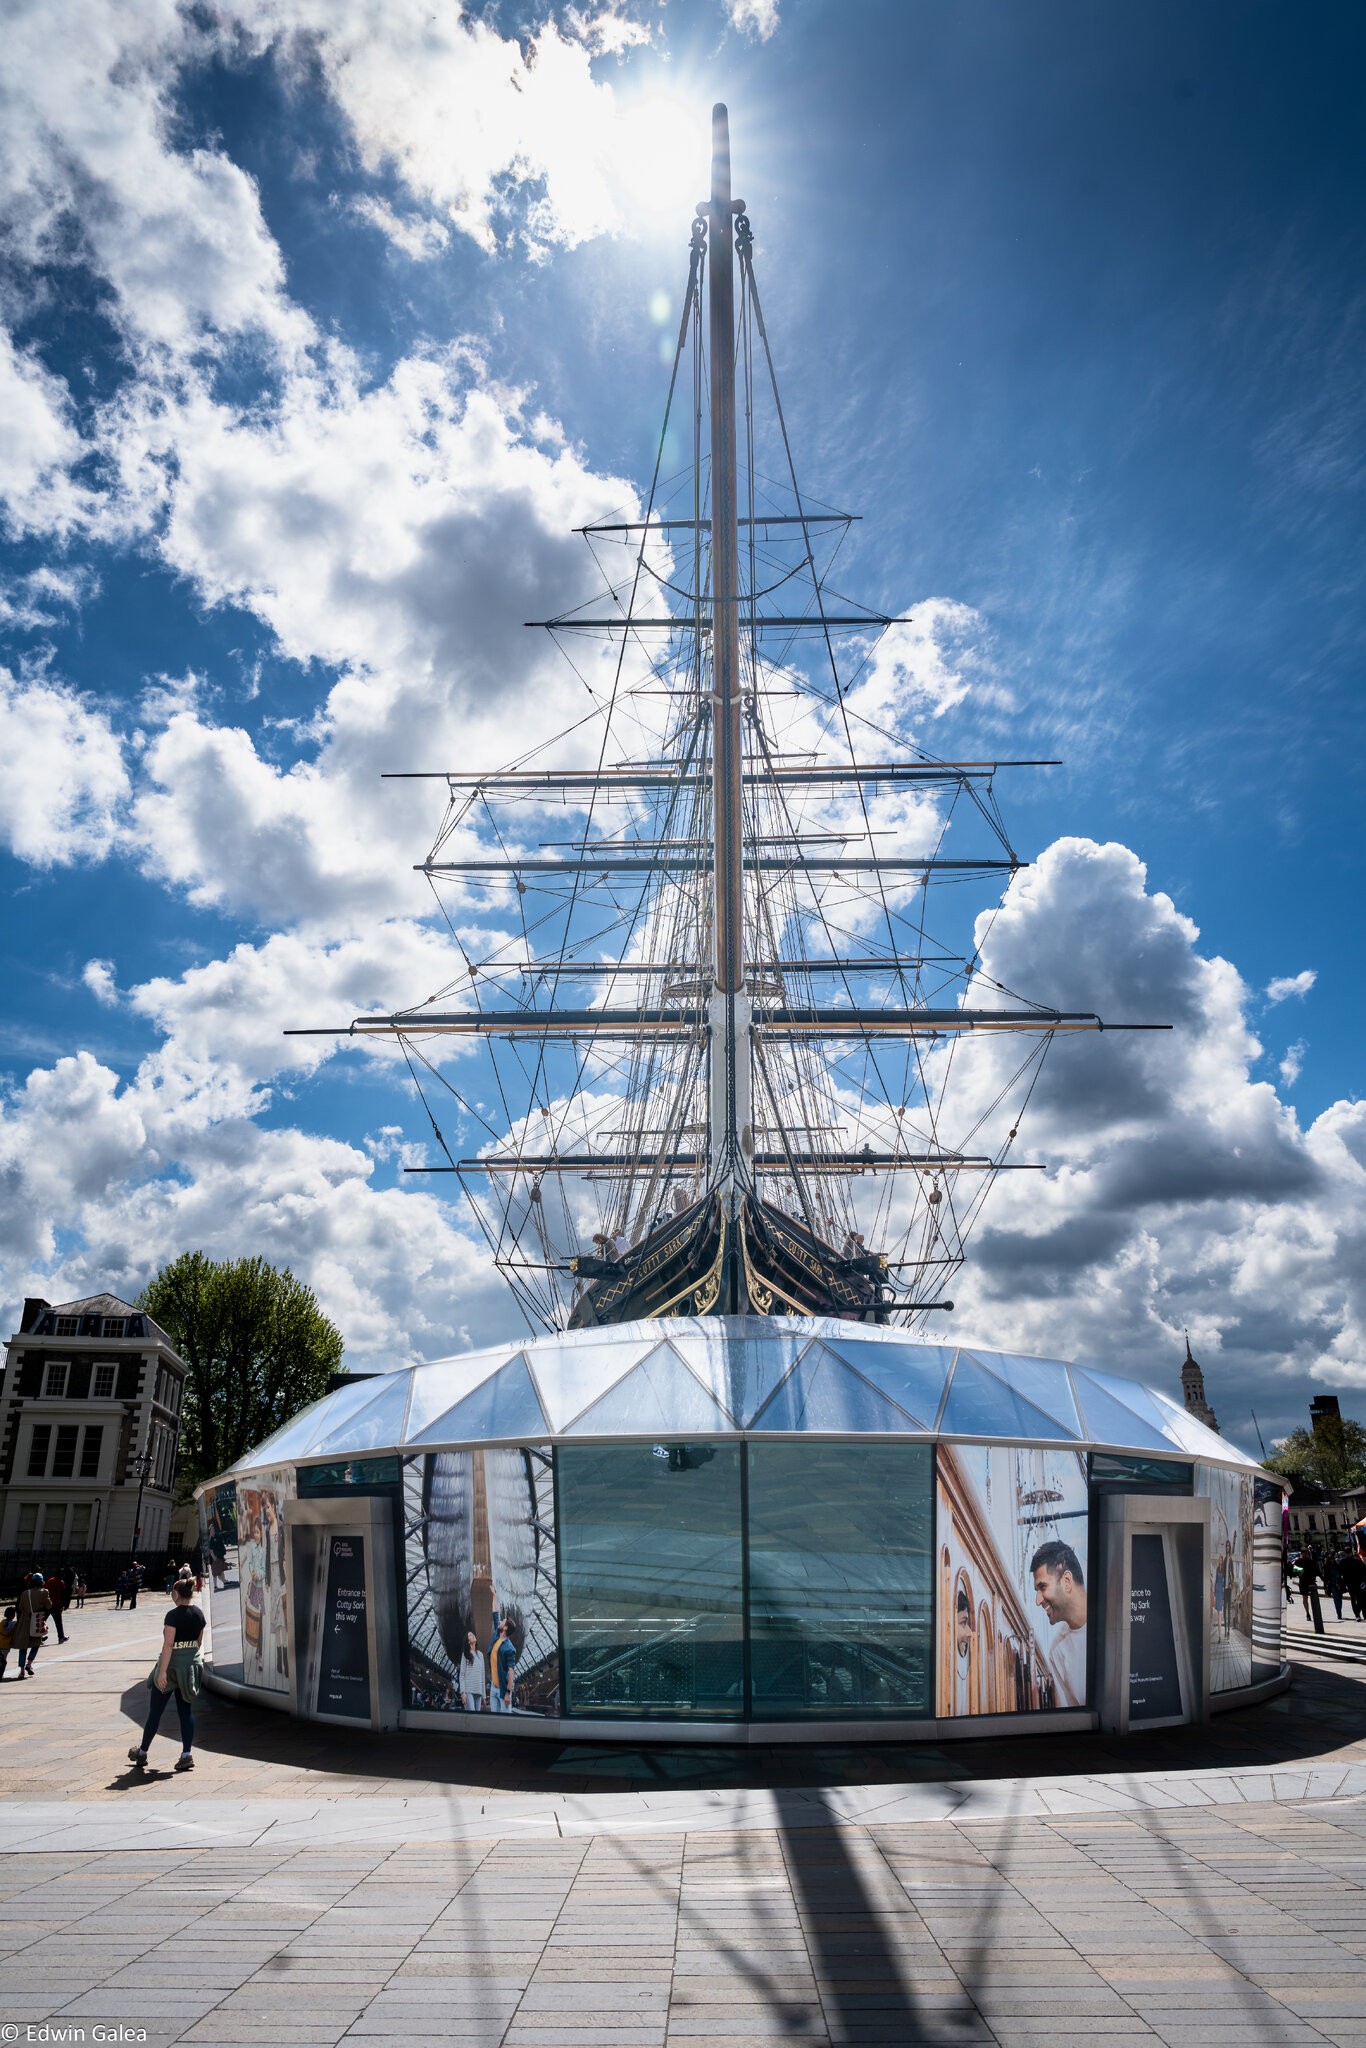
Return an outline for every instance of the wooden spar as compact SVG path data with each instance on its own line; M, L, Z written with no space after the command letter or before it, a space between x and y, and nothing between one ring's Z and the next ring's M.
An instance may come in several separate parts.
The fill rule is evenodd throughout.
M708 266L710 389L713 630L713 747L716 985L719 992L733 996L744 987L741 899L741 755L735 389L734 249L728 109L719 103L713 110L712 190L708 210Z

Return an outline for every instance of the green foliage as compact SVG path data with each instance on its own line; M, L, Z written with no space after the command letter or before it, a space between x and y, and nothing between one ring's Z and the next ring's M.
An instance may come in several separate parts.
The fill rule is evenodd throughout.
M138 1302L166 1331L188 1367L178 1478L182 1491L227 1468L302 1408L321 1397L343 1354L341 1331L320 1311L314 1292L286 1270L277 1270L260 1257L218 1262L197 1251L184 1254L162 1269Z
M1289 1478L1328 1488L1351 1488L1366 1483L1366 1426L1348 1418L1325 1417L1316 1428L1298 1428L1292 1432L1265 1462L1267 1468Z

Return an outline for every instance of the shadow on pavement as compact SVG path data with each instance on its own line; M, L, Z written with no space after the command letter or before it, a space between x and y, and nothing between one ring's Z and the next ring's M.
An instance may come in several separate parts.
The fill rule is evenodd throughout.
M284 1713L204 1693L196 1710L197 1750L346 1778L516 1792L535 1790L575 1791L814 1788L873 1783L925 1783L1012 1777L1063 1777L1130 1771L1146 1774L1287 1764L1332 1754L1366 1737L1366 1682L1341 1670L1298 1664L1292 1689L1272 1702L1218 1716L1205 1727L1173 1729L1128 1737L1031 1735L1006 1721L999 1736L945 1744L872 1743L732 1748L642 1744L629 1747L567 1740L404 1731L380 1735L294 1720ZM146 1714L146 1681L125 1689L120 1701L127 1720L140 1726Z

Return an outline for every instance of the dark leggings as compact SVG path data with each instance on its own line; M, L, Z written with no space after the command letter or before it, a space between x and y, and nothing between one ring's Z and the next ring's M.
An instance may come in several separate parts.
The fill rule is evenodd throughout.
M149 1749L169 1700L174 1697L178 1712L183 1751L187 1752L192 1748L194 1733L194 1716L189 1704L176 1687L164 1692L152 1685L148 1714L140 1745L145 1752Z

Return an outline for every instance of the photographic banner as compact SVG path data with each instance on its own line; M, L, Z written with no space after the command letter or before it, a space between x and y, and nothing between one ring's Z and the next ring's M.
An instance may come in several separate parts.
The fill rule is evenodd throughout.
M1254 1683L1277 1675L1283 1660L1283 1588L1282 1487L1278 1482L1253 1475L1253 1510L1252 1677Z
M1088 1491L1085 1454L1063 1449L940 1444L937 1451L937 1585L938 1595L936 1712L941 1716L1032 1712L1087 1705Z
M408 1590L408 1705L413 1708L458 1714L557 1715L560 1693L553 1473L549 1448L524 1447L441 1451L408 1458L404 1466L405 1577Z
M1195 1471L1195 1495L1210 1499L1210 1556L1207 1598L1210 1639L1210 1685L1212 1693L1240 1688L1252 1682L1253 1645L1252 1554L1253 1532L1253 1474L1197 1464Z
M284 1502L295 1497L295 1474L291 1467L257 1473L237 1483L238 1566L244 1684L279 1693L289 1692L289 1636L285 1568Z
M206 1490L199 1500L201 1547L209 1583L210 1650L214 1669L223 1676L240 1682L242 1675L242 1651L239 1576L236 1485L231 1480Z

